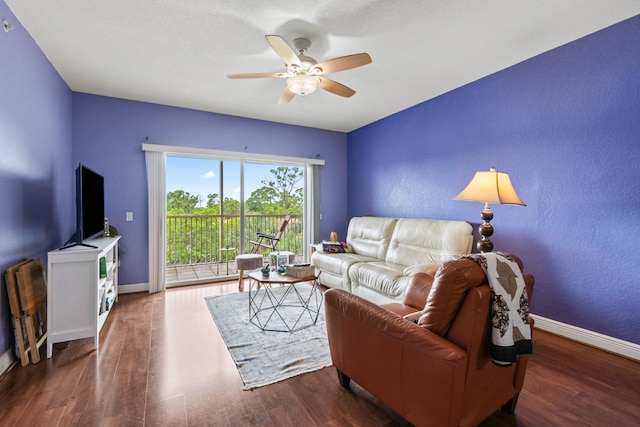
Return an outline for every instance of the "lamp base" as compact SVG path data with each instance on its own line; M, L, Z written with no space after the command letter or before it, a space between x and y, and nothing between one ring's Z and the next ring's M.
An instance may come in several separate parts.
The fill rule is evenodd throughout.
M477 248L479 252L485 253L492 252L493 248L493 244L490 240L483 237L482 239L477 242Z
M478 231L481 236L481 240L477 241L477 249L481 252L491 252L493 249L493 244L488 238L493 234L494 230L492 225L490 224L490 220L493 219L493 213L490 208L489 203L485 203L485 209L481 213L481 218L484 222L479 226Z

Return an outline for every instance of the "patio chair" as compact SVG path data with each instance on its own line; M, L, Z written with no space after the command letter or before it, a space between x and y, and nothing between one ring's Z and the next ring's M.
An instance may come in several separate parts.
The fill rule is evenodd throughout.
M288 224L290 220L290 215L286 215L279 226L276 235L269 235L264 233L258 232L257 237L255 241L249 241L253 246L252 253L259 253L261 248L267 248L275 251L278 243Z

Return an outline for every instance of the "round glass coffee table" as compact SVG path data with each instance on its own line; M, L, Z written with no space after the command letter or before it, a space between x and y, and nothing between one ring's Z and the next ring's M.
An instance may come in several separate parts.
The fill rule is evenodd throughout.
M250 322L264 331L292 332L315 325L319 316L323 297L323 293L317 280L318 276L317 271L311 276L298 278L279 274L272 271L269 276L263 276L260 269L249 273L249 310Z

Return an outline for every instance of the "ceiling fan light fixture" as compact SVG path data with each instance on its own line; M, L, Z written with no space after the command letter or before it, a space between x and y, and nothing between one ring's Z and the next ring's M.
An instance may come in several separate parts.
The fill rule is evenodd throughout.
M290 91L298 95L303 96L315 92L321 80L316 76L302 74L298 74L288 78L287 81L287 86Z
M303 96L313 93L319 88L329 93L346 98L353 96L356 91L323 75L330 74L363 66L372 62L370 56L366 53L348 55L335 58L319 63L312 57L305 55L306 50L310 47L311 42L305 38L294 39L295 50L279 35L265 35L266 40L277 55L284 61L286 72L231 74L226 76L231 79L278 78L287 79L287 88L282 92L278 104L287 104L297 95Z

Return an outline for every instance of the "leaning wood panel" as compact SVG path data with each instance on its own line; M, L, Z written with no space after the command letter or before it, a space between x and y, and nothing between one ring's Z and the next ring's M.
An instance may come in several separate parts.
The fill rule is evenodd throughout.
M46 276L42 259L36 259L24 264L19 267L16 275L21 306L24 315L28 338L32 363L37 363L40 361L39 348L45 341L47 328L46 309Z
M26 366L29 362L28 355L28 347L26 347L24 338L23 321L23 314L20 302L17 282L16 277L19 267L30 261L31 260L25 260L20 263L8 268L5 274L5 278L10 308L14 321L16 338L22 366Z

